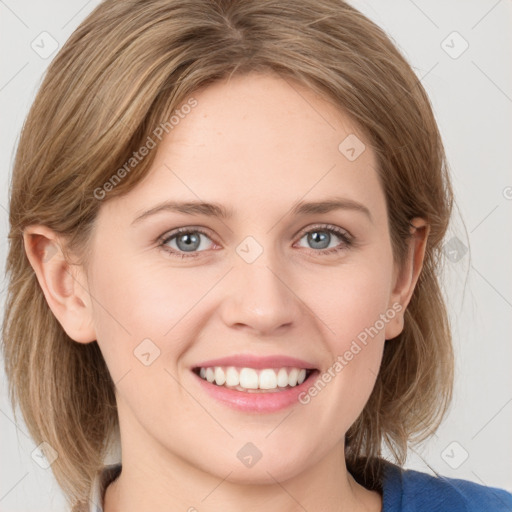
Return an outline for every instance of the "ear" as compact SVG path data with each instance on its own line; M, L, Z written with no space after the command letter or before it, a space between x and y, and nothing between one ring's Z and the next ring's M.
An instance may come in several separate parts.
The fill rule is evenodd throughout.
M79 343L88 343L96 340L96 335L93 327L91 302L86 277L82 267L68 261L63 252L65 241L51 229L42 225L32 225L25 228L23 232L23 238L25 250L30 263L34 270L47 302L51 310L69 337Z
M386 340L393 339L403 331L405 311L410 301L423 266L423 263L427 241L430 230L430 225L423 219L418 217L411 220L411 237L409 241L409 246L408 255L401 270L395 265L393 289L388 306L389 309L397 310L397 303L402 307L393 320L386 324L385 335Z

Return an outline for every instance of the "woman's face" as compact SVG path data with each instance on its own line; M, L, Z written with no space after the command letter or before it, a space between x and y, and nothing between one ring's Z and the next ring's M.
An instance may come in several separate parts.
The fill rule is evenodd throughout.
M124 462L129 458L177 464L234 481L261 482L286 479L317 464L333 453L343 456L343 436L361 412L375 384L385 341L399 333L396 281L384 194L378 179L375 154L350 120L326 101L296 83L269 75L253 74L214 84L193 95L197 103L164 138L148 176L127 195L107 201L101 207L92 240L92 257L87 277L92 303L92 320L96 337L116 386ZM200 378L198 367L216 367L220 383L229 371L230 379L241 378L245 389L254 386L287 386L253 392L226 388ZM286 378L294 380L292 367L316 369L299 388L290 389ZM193 203L212 203L231 215L219 216L219 208L189 205ZM342 207L313 206L326 201L339 201ZM188 211L171 208L170 203L189 203ZM186 232L173 237L178 227Z

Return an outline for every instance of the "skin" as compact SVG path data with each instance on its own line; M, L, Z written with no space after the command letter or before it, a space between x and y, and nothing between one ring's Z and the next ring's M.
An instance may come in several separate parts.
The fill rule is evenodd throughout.
M344 435L361 412L373 388L386 342L397 336L403 328L403 315L421 270L429 228L423 219L416 219L407 264L400 270L393 261L384 192L378 180L376 158L368 142L344 113L307 88L272 75L252 74L212 84L193 95L199 103L163 140L149 175L127 195L103 202L92 237L92 256L89 268L68 265L60 250L65 242L45 226L31 226L24 231L26 251L52 311L71 338L80 344L97 340L115 384L120 423L123 470L121 476L107 488L104 511L172 510L227 511L250 510L381 511L382 496L359 485L345 468ZM325 371L359 334L395 304L403 308L310 403L267 414L243 413L207 397L189 368L200 361L239 353L259 355L280 354L303 358ZM138 215L165 200L215 201L235 211L231 220L165 211L130 225ZM193 257L173 257L153 240L180 227L201 227L207 231ZM369 208L371 220L361 211L347 209L293 217L289 212L297 202L322 200L335 195L359 202ZM306 235L310 228L323 229L327 223L349 232L355 241L350 247L332 233L328 247L342 247L338 253L322 254ZM351 162L337 148L348 134L354 134L367 145L364 153ZM153 363L145 367L132 352L147 337L161 350ZM249 265L235 250L248 235L253 237L264 251ZM263 456L253 467L245 467L235 455L248 441L257 446ZM166 246L179 252L178 237ZM44 254L56 249L54 256L45 261Z

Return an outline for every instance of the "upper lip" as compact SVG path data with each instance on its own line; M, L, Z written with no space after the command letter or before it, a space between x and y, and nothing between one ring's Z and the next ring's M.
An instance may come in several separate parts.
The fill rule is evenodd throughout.
M259 369L288 367L303 368L313 370L317 368L312 364L302 359L280 355L259 356L251 355L238 354L236 355L230 356L204 361L193 366L193 368L224 366L243 367Z

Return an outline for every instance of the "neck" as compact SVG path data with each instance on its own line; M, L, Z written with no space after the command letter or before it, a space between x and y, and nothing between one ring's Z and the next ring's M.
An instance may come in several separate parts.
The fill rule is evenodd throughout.
M151 510L155 512L174 510L193 512L205 510L209 512L239 512L239 510L265 510L269 512L295 512L301 510L315 510L343 512L380 512L382 508L382 498L378 492L369 490L358 484L347 470L343 460L339 456L339 449L317 464L286 480L280 480L269 474L269 482L259 485L239 483L230 479L231 473L222 478L195 468L180 459L162 466L160 462L136 459L123 455L123 468L120 476L107 489L105 495L104 512L134 512L142 510Z
M234 457L235 464L224 467L216 472L208 470L214 462L206 456L196 464L171 451L148 436L144 429L133 429L135 423L121 425L122 470L120 476L106 488L103 512L139 512L144 509L159 512L178 510L193 512L238 512L242 510L264 510L268 512L293 512L307 510L321 510L325 512L382 512L382 497L377 491L371 491L356 482L345 466L344 438L322 457L317 458L311 453L310 463L295 472L290 470L293 466L293 454L287 453L291 460L284 473L278 470L266 470L263 457L250 471L249 477L240 478L238 459Z

